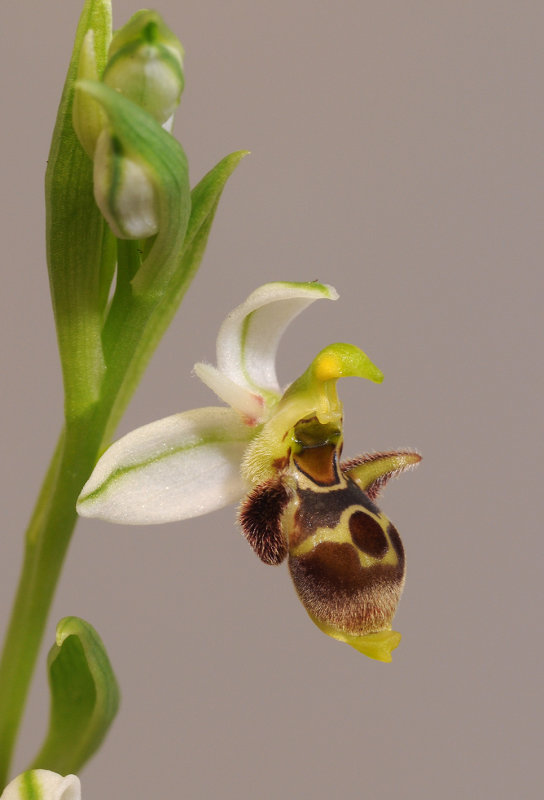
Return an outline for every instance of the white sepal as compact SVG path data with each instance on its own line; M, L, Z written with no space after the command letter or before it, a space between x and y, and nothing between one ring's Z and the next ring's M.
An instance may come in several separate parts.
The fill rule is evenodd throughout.
M173 415L136 429L116 442L103 454L82 491L77 506L78 514L126 524L143 524L160 523L189 518L210 512L238 500L247 488L240 474L240 463L248 442L256 431L243 423L237 413L230 408L208 407Z
M281 395L275 368L275 357L280 338L291 321L303 310L317 299L337 299L338 295L334 287L318 283L301 283L276 282L263 285L255 291L239 306L230 313L221 326L217 340L217 368L235 383L251 391L266 395L272 393L278 400Z
M0 800L81 800L81 790L79 778L74 775L63 776L48 770L38 769L22 773L8 784L1 795Z

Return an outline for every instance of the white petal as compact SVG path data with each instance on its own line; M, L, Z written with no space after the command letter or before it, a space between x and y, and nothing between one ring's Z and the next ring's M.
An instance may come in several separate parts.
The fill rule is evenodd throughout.
M263 418L265 409L262 397L235 383L216 368L211 365L203 363L198 363L194 365L194 373L221 399L246 418L249 424L255 424Z
M317 299L337 299L338 295L333 287L315 282L307 283L274 282L262 286L252 293L247 300L230 313L220 328L217 340L217 366L230 380L252 392L281 394L275 371L275 357L279 341L288 324L303 310Z
M74 775L63 776L48 770L38 769L22 773L9 783L0 797L0 800L81 800L81 790L79 778Z
M239 499L247 488L240 475L240 462L246 447L255 430L244 424L233 410L226 408L201 408L162 419L132 431L112 445L101 457L79 498L77 509L81 515L127 524L161 523L189 518L213 511Z

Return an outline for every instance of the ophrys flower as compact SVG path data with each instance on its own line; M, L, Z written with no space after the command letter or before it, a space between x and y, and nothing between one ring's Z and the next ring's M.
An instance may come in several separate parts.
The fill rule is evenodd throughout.
M342 406L335 391L338 377L359 376L381 383L383 374L360 349L348 344L333 344L321 351L303 374L282 393L275 373L275 355L280 337L292 318L316 299L337 299L334 288L318 283L270 283L258 289L223 322L217 340L217 366L197 364L194 372L230 406L202 408L170 416L129 433L104 452L78 501L78 513L118 522L138 524L173 521L207 513L246 496L238 516L244 534L264 563L277 564L289 555L290 571L298 593L312 620L325 632L380 660L390 660L390 652L401 637L390 628L404 581L404 552L397 532L373 501L388 479L421 460L414 451L369 454L342 465Z

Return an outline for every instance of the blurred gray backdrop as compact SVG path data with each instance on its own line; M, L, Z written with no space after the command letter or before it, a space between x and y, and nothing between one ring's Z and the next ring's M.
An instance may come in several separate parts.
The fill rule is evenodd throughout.
M156 6L186 46L186 88L175 129L189 157L193 184L227 151L251 149L225 190L203 266L127 413L121 433L170 413L214 403L213 395L190 374L195 360L214 361L215 332L226 313L266 280L321 280L334 284L342 296L336 304L317 304L296 320L281 344L277 362L282 383L294 379L325 344L344 340L361 346L386 373L383 386L348 379L339 384L346 410L346 454L404 446L418 447L425 457L419 469L389 486L381 503L402 534L408 557L408 580L395 625L404 637L391 665L374 662L318 632L295 596L286 569L263 566L236 530L233 508L188 522L149 528L126 528L84 521L78 527L57 596L15 766L21 769L43 737L48 707L44 661L58 619L70 613L89 619L106 643L123 690L122 708L104 747L82 774L84 798L173 797L200 800L356 797L381 799L537 798L541 773L542 537L537 513L541 503L542 392L543 96L542 2L487 0L340 1L163 0ZM23 532L61 422L60 377L44 253L43 177L53 123L80 10L80 1L21 2L0 6L2 292L1 398L3 531L0 567L0 609L6 619L19 570ZM116 28L139 8L134 0L116 0L114 11Z

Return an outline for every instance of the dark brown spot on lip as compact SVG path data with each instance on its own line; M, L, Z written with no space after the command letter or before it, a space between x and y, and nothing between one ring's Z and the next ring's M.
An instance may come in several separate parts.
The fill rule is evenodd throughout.
M377 521L367 513L363 511L355 511L351 516L349 520L349 528L352 540L361 551L370 556L379 559L383 558L388 551L389 545L386 537L381 527Z
M337 525L343 512L351 506L357 506L369 510L377 514L379 510L353 481L348 480L345 487L323 492L301 489L298 493L300 503L295 516L295 524L299 532L300 541L311 535L320 527L327 527L332 528Z
M350 592L355 590L360 586L363 575L359 558L354 547L348 543L323 542L316 546L304 559L307 568L311 571L314 581L320 584L327 584L336 591L340 588Z

